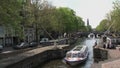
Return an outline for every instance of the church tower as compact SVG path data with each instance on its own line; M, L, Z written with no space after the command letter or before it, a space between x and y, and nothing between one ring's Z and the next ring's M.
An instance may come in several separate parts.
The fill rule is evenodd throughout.
M89 19L87 19L87 26L89 26Z

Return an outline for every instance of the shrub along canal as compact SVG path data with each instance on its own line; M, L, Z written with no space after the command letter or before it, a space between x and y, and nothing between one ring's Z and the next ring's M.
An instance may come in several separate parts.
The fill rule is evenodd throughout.
M63 63L62 59L54 60L46 63L41 66L37 67L40 68L90 68L92 63L93 63L93 46L96 40L99 41L99 39L92 39L94 38L90 39L91 38L88 39L87 37L86 39L82 40L84 39L80 40L77 40L79 41L75 43L75 46L80 45L87 45L89 49L89 56L86 62L82 63L77 66L72 67L67 65Z

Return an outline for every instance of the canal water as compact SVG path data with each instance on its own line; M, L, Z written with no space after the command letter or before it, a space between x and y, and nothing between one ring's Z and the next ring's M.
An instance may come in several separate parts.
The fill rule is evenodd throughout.
M96 40L99 41L99 39L89 38L90 39L87 38L83 40L81 41L82 40L78 40L78 43L77 41L76 46L79 45L87 45L89 49L89 56L86 62L85 62L73 67L72 65L72 67L63 63L63 61L62 60L64 59L60 59L51 61L45 64L41 67L37 67L40 68L90 68L92 63L93 63L93 48L92 48Z

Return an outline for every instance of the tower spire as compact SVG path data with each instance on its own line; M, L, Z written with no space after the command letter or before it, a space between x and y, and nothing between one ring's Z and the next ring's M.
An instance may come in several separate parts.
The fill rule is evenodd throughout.
M89 19L87 19L87 26L89 26Z

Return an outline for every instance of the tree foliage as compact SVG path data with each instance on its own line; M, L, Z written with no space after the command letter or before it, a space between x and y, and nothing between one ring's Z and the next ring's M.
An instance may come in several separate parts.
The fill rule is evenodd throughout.
M117 1L113 2L114 6L113 5L113 10L107 14L107 18L104 20L102 20L97 28L97 30L104 31L105 30L109 30L115 32L119 32L120 28L119 25L120 27L120 1L119 0L115 0Z
M24 28L29 27L33 27L36 31L36 35L40 35L42 33L39 31L43 31L45 33L47 32L51 34L52 33L57 34L59 34L57 35L62 34L66 32L66 33L70 33L78 31L85 31L87 30L85 25L84 22L81 17L77 16L76 15L74 11L75 10L73 10L69 8L63 7L57 8L53 6L48 2L45 0L31 0L33 1L27 0L1 0L0 3L0 25L8 26L9 25L13 28L20 37L22 37L24 33L23 28L24 26Z
M22 6L21 2L18 0L1 0L0 3L0 25L5 27L6 32L11 35L13 34L13 33L18 35L19 33L19 37L20 36L22 29L21 31L20 25L22 18L19 13L20 9Z
M115 31L119 32L120 28L119 25L120 27L120 0L119 2L118 0L114 2L114 8L113 6L114 9L111 13L111 23L113 23L112 31L113 31L117 32Z
M108 23L108 20L106 19L103 20L99 23L101 24L97 26L96 30L99 31L105 31L109 28L107 27Z

